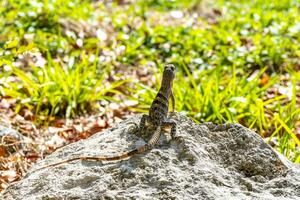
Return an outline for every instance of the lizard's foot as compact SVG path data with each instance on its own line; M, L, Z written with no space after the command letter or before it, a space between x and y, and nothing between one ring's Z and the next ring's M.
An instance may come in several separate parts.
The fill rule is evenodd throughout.
M135 133L139 131L139 125L137 123L133 122L130 122L126 124L127 129L126 127L126 132L131 133L129 134Z
M126 131L130 133L138 134L142 132L145 129L148 118L148 115L144 114L141 119L138 125L136 122L128 122L127 125L128 127Z
M168 119L168 120L165 121L162 126L163 126L163 129L168 128L171 126L171 129L170 134L172 140L175 136L176 134L176 122L173 120Z
M171 117L176 116L176 112L174 111L170 111L168 115L168 118L173 118Z
M232 124L227 123L216 125L211 122L208 122L204 124L210 129L208 130L210 130L214 132L222 131L226 131L230 129L231 127L232 129Z
M232 129L232 124L226 123L218 125L212 130L216 132L219 131L226 131L230 129L231 127Z
M177 143L181 144L182 142L183 144L184 138L183 136L182 136L175 136L171 139Z

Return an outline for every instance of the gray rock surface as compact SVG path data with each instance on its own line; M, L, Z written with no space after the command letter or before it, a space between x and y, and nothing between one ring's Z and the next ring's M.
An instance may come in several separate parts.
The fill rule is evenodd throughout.
M238 124L232 124L228 130L216 130L213 124L196 124L183 115L177 114L172 117L178 124L177 134L182 137L182 141L173 141L167 142L167 137L163 135L156 147L149 152L134 156L127 160L107 163L84 161L76 161L34 172L30 172L20 181L13 184L2 193L2 198L11 200L36 199L143 199L235 199L281 199L300 199L300 170L299 166L291 163L284 157L275 152L259 135ZM87 139L69 145L57 151L35 165L33 169L79 155L88 155L111 156L144 144L147 139L139 137L138 133L132 134L129 122L139 122L141 116L137 115L120 123L113 128L106 130Z
M12 154L16 152L17 150L22 148L22 140L25 138L20 133L13 129L0 124L0 148L1 146L1 145L5 145L7 147L4 148L6 152L4 153L8 154Z

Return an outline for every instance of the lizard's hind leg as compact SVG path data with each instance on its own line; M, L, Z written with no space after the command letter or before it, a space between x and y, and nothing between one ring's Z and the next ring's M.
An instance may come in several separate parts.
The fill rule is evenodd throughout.
M146 128L147 124L147 123L149 116L145 114L143 114L141 120L140 121L139 128L141 132L144 128Z
M141 130L142 132L146 126L146 123L148 119L148 115L144 114L141 119L139 123L133 122L129 122L125 125L129 128L125 129L127 130L125 131L129 133L140 134Z
M141 137L145 136L146 132L147 132L146 130L149 125L148 124L149 116L145 114L143 114L139 123L138 127L138 131L136 132L136 136L137 135Z

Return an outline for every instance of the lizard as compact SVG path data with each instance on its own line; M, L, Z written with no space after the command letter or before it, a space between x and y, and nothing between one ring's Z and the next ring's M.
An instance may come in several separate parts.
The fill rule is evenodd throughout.
M50 164L32 171L33 172L50 167L52 167L73 161L78 160L105 161L114 161L127 159L137 154L140 154L149 150L153 148L158 141L163 130L166 128L171 126L171 133L170 131L171 139L175 138L176 128L176 122L169 119L168 115L169 111L169 100L171 100L172 106L172 113L175 109L175 100L172 88L175 75L175 66L171 64L167 64L164 68L163 75L160 88L155 97L150 107L148 115L144 114L141 118L138 130L140 132L144 131L145 129L149 131L152 135L148 142L144 145L130 151L121 154L121 155L109 157L85 156L81 156L72 158L59 162L52 164Z

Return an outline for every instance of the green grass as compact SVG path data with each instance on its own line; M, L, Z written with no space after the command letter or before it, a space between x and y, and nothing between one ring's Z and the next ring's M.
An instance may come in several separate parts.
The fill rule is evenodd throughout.
M209 24L204 20L199 19L202 26L165 26L158 24L152 24L152 26L143 27L144 32L138 29L132 31L127 46L131 47L124 55L128 64L145 63L144 60L155 60L158 66L170 61L178 66L180 71L175 85L176 107L178 111L184 112L198 122L210 121L221 123L229 121L238 122L257 131L264 136L274 133L270 136L278 139L278 150L295 162L300 162L299 139L295 136L296 124L300 115L300 106L296 102L296 95L299 91L299 72L296 72L299 67L299 39L298 32L300 21L300 16L298 12L299 6L293 1L278 2L269 4L261 1L255 1L251 4L247 1L237 2L224 2L220 1L218 6L228 10L222 17L216 17L217 24ZM279 94L267 99L269 89L276 88L281 83L280 76L287 74L291 79L292 89L289 90L290 96L286 94ZM137 86L145 91L138 98L141 103L137 111L145 111L154 96L153 90L146 87ZM261 84L264 75L270 76L270 80L263 84ZM139 42L137 46L132 41L136 38Z
M114 100L114 98L110 95L120 93L117 88L124 84L127 80L121 80L110 83L106 81L106 75L108 70L104 65L100 71L97 58L94 62L89 62L89 57L83 54L81 58L71 57L68 65L64 65L63 63L54 61L48 53L48 64L43 67L36 67L32 66L29 74L10 64L11 74L16 76L19 80L16 82L8 82L8 86L3 88L3 94L10 97L21 100L16 112L24 106L33 109L35 113L44 115L45 116L57 116L62 115L68 118L73 117L81 113L94 109L94 103L98 100Z
M0 93L21 100L16 112L25 106L42 115L72 117L78 114L91 111L97 101L104 99L111 101L117 100L113 94L121 92L119 87L125 83L117 74L115 82L108 81L108 75L119 69L130 71L132 66L141 67L156 66L162 69L163 64L169 62L175 64L178 70L174 87L176 99L176 110L185 113L197 122L211 121L215 123L238 122L255 130L263 136L269 136L278 140L276 148L294 162L300 163L299 140L296 135L296 123L299 122L300 108L297 96L300 92L299 86L300 78L299 69L300 45L300 23L299 4L296 0L272 1L237 1L233 0L227 1L218 0L213 3L206 1L188 1L150 0L122 5L116 3L94 4L90 1L67 0L63 1L48 1L44 4L23 0L16 1L3 0L0 7L0 66L1 74ZM150 80L148 85L139 83L127 89L127 99L138 93L139 106L132 108L138 112L145 112L154 97L157 88L153 88ZM60 19L86 22L87 27L97 23L95 27L106 33L108 38L104 41L96 36L82 36L76 31L66 34ZM15 65L21 55L38 51L46 61L46 65L42 68L31 63L24 69ZM183 11L183 19L172 18L169 13L175 10ZM287 92L271 92L283 86ZM281 80L282 76L288 77L288 84ZM160 75L155 73L156 83L160 80ZM10 77L16 77L18 81L8 81ZM78 46L78 40L83 44Z
M97 101L102 100L108 100L112 101L117 100L111 95L121 92L116 89L127 81L120 79L114 82L108 82L107 79L111 67L104 63L99 61L98 55L100 50L97 46L97 42L87 38L84 47L90 47L79 49L76 45L76 41L79 37L76 32L68 36L63 34L61 25L58 20L67 15L66 19L81 20L88 20L91 16L91 3L88 1L72 1L38 2L22 0L20 1L9 1L2 1L1 16L1 25L0 32L4 36L0 38L0 52L1 56L0 63L2 73L0 78L4 77L4 82L0 88L1 95L9 96L19 100L19 104L16 108L16 112L25 107L33 110L35 114L45 116L49 119L53 116L64 116L68 118L87 112L94 110ZM21 56L31 56L38 52L46 60L46 65L42 67L31 64L28 68L14 66ZM7 81L5 77L15 76L18 81ZM76 6L80 3L80 7Z
M271 99L263 100L269 88L278 83L279 77L276 75L272 76L267 84L261 85L260 79L266 68L262 70L250 79L249 76L237 76L233 65L231 75L222 73L220 69L205 70L192 75L188 70L185 65L181 66L187 71L177 73L176 79L174 85L174 94L176 98L176 110L184 113L193 119L197 122L205 122L210 121L216 123L237 122L245 126L255 130L263 135L272 133L270 140L275 136L278 141L278 150L295 162L299 162L299 151L300 141L293 132L297 120L299 120L300 112L300 107L296 103L296 79L293 83L292 99L286 103L287 95L279 95ZM156 90L151 89L142 85L138 85L138 90L142 91L136 99L140 101L140 107L136 110L142 112L147 112L147 109L155 95ZM290 76L293 76L294 71L290 71ZM184 72L189 75L184 76Z

